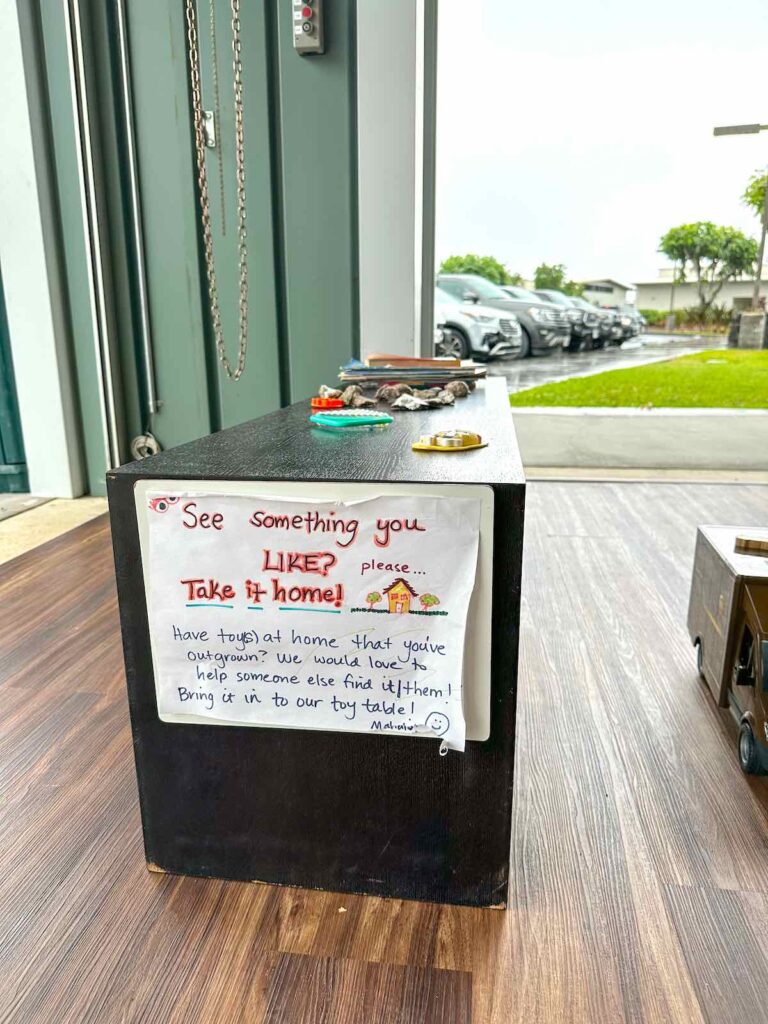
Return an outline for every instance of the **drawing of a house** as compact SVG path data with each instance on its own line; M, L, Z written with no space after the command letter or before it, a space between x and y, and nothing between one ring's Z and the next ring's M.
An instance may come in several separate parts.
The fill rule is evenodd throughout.
M389 613L405 614L410 611L411 598L415 598L417 594L403 578L397 578L390 586L383 589L388 598L388 609Z

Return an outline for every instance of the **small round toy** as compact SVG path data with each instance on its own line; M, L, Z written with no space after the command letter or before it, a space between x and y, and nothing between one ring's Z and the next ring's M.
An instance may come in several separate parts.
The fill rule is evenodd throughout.
M482 440L481 436L475 432L463 430L450 430L422 435L418 441L412 444L412 449L418 451L443 452L461 452L486 447L487 443Z

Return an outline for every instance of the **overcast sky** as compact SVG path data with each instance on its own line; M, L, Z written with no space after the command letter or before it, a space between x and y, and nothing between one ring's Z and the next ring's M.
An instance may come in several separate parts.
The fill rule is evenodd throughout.
M492 254L527 278L539 262L564 263L573 278L613 277L630 282L654 279L665 260L657 251L659 237L671 226L695 220L711 220L757 234L757 222L739 201L750 173L768 164L768 131L752 136L713 138L714 124L768 122L768 2L761 0L644 0L643 4L603 0L550 0L550 4L486 0L440 0L436 256L438 261L452 253Z

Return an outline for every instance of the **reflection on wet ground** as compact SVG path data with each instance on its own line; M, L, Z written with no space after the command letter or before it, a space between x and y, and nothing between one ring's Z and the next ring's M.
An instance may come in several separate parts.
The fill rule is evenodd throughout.
M544 384L579 376L584 376L602 372L606 370L645 364L677 356L708 349L717 349L727 347L725 337L685 337L662 335L644 335L615 347L595 351L574 353L562 352L549 356L542 356L510 361L497 360L488 364L488 376L505 376L510 393Z

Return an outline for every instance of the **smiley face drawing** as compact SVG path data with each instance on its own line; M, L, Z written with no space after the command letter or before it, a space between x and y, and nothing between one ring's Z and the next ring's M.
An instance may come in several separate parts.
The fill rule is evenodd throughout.
M431 712L427 717L425 723L425 727L428 731L437 736L442 736L448 731L450 724L450 720L445 714L438 712Z

